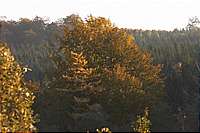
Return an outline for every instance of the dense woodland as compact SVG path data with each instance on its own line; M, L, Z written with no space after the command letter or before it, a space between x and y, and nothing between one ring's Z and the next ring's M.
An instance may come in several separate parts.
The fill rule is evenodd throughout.
M38 131L94 131L98 128L107 127L113 131L133 131L133 127L138 119L137 115L142 115L145 109L149 109L150 131L198 131L198 122L199 74L198 68L200 52L200 29L195 25L199 22L197 18L190 19L188 25L182 29L174 29L173 31L155 30L129 29L119 28L106 19L101 17L96 18L91 16L83 20L78 15L71 15L54 22L37 17L32 20L26 18L22 18L18 21L6 20L0 19L0 40L5 43L3 47L8 47L18 63L23 66L28 68L24 76L25 81L35 96L34 101L32 108L36 116L33 122ZM3 96L5 90L6 86L0 92ZM1 86L7 80L2 78ZM9 69L8 73L13 70ZM22 73L19 67L18 70Z

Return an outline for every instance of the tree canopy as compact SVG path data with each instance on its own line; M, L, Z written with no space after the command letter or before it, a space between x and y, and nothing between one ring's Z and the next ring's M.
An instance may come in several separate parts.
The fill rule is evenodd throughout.
M72 15L67 18L65 22L64 36L61 40L61 46L57 54L53 56L57 65L57 73L55 77L55 82L50 83L51 88L57 88L57 91L63 91L70 93L80 98L89 98L94 103L99 103L104 107L106 111L113 115L114 120L110 120L116 123L122 123L128 119L127 115L128 113L137 114L139 110L142 112L145 106L152 106L157 99L162 95L163 83L162 77L160 73L161 69L160 65L153 65L151 55L148 53L140 49L139 46L134 43L134 39L123 30L115 26L106 18L89 16L86 20L82 20L79 16ZM70 98L74 100L74 97Z

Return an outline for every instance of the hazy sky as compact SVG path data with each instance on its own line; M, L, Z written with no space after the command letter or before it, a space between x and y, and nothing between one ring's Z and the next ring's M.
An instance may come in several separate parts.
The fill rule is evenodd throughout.
M135 28L150 29L161 29L170 30L174 28L182 28L186 26L189 18L196 16L200 19L200 0L0 0L0 16L5 16L9 19L17 20L21 17L26 17L31 19L37 15L41 17L48 17L52 20L55 20L59 18L67 16L73 14L71 13L78 14L84 18L91 14L95 16L102 16L108 18L119 27Z

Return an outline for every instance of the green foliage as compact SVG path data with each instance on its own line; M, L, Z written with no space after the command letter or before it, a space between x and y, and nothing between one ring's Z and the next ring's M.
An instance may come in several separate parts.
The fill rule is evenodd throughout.
M32 20L30 20L26 18L22 18L18 21L4 21L0 20L1 26L1 31L0 40L1 40L8 43L9 48L11 49L12 53L16 58L17 61L24 66L28 66L29 67L34 71L30 73L29 72L24 75L26 79L28 79L36 81L41 81L45 75L50 70L52 71L54 67L51 61L48 56L51 51L52 51L51 47L53 44L57 44L56 35L59 34L63 33L59 31L59 27L55 23L47 24L45 20L41 18L37 17L36 17Z
M35 131L36 129L33 124L35 123L35 119L33 116L33 112L31 107L34 101L35 97L33 93L23 80L23 74L24 74L23 70L14 59L14 58L11 54L10 50L8 49L4 43L0 43L0 106L0 131L2 132L31 131Z
M151 30L153 31L147 30L146 31L140 30L129 30L128 32L134 35L136 42L144 49L150 52L154 58L153 62L156 64L161 64L162 68L162 72L165 77L165 86L166 96L159 102L164 103L158 105L155 109L156 111L159 107L165 115L167 113L168 118L160 114L156 114L152 120L152 123L156 122L157 123L162 123L161 125L157 124L152 126L152 130L157 131L182 131L179 120L177 122L178 108L182 108L183 112L187 114L187 118L185 120L185 131L198 131L198 112L199 114L198 107L198 86L199 86L198 82L198 78L199 74L197 70L196 63L200 62L199 61L200 37L200 29L196 27L189 30L185 29L170 31L161 31ZM188 23L192 23L199 20L195 18ZM168 111L164 111L164 108L169 108ZM154 121L156 117L160 118ZM162 106L165 105L166 107Z

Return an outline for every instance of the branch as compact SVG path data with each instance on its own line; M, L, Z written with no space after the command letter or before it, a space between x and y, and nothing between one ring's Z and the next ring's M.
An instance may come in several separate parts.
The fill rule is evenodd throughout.
M198 72L200 72L200 68L197 62L195 62Z

